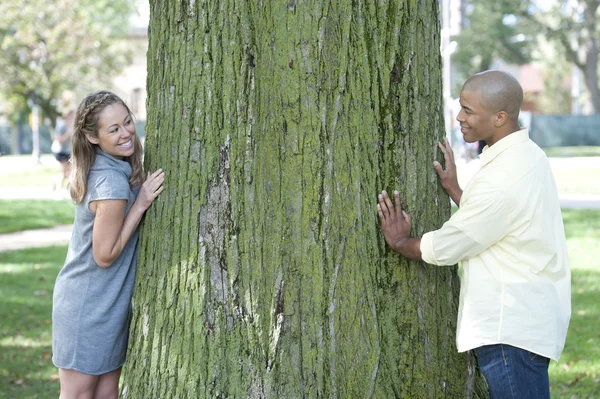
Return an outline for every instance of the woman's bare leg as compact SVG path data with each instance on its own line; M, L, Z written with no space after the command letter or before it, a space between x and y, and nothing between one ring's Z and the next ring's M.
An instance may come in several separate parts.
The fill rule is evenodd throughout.
M88 375L74 370L70 370L59 368L60 390L60 399L94 399L94 392L99 379L99 376Z
M105 374L101 375L96 386L94 394L94 399L117 399L118 397L119 380L121 373L121 368L115 370Z

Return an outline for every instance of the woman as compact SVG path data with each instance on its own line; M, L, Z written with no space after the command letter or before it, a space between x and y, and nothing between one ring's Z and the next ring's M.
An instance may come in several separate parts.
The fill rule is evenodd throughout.
M53 298L53 362L59 369L61 398L117 398L121 368L125 360L130 317L130 305L135 276L138 226L144 213L163 189L164 172L160 169L144 178L142 166L142 147L136 133L131 111L121 99L111 92L102 91L89 94L78 107L75 117L72 144L72 168L69 190L76 207L73 234L64 266L57 277Z

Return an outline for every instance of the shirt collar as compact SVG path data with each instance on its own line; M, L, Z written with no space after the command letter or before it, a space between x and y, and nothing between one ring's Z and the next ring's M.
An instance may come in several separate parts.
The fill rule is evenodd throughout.
M96 148L96 156L95 161L89 170L116 170L121 172L127 176L127 178L130 178L132 173L132 168L128 161L118 159L111 155L105 152L98 148Z
M501 139L490 147L486 145L483 150L480 156L480 165L483 166L489 163L496 157L505 150L515 145L529 140L528 129L525 128L510 134Z

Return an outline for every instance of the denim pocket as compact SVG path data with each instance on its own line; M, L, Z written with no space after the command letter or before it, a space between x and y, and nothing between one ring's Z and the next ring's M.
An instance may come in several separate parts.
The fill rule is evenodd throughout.
M531 363L541 364L545 364L549 363L549 359L545 357L532 352L528 352L530 351L526 352L528 353L529 359Z

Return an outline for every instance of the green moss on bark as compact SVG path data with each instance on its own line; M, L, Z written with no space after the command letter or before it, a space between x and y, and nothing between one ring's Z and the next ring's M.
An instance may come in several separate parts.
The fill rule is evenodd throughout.
M399 189L403 203L413 215L415 235L439 227L449 214L449 200L438 185L431 161L441 156L435 145L443 139L438 6L437 0L366 2L196 0L192 2L151 0L146 166L151 170L161 166L167 173L166 190L147 213L142 230L129 355L124 382L124 397L266 397L474 398L473 358L457 354L454 342L459 281L454 267L436 268L403 259L387 249L379 230L375 206L378 191Z

